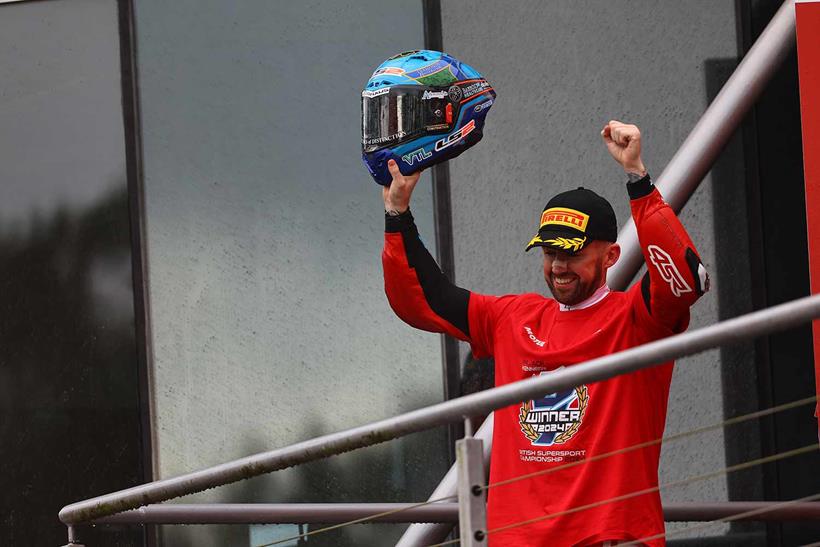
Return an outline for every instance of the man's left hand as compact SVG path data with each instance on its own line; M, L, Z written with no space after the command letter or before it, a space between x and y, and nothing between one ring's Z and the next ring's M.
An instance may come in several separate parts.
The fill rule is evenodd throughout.
M603 140L612 156L623 168L627 173L646 174L646 170L641 158L641 136L640 131L636 125L626 124L616 120L612 120L606 124L601 132Z

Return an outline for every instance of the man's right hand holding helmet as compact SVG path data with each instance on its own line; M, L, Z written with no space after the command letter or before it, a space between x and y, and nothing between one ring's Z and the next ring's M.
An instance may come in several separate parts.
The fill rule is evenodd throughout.
M413 191L420 178L421 171L417 171L409 175L403 175L395 161L391 159L388 162L388 169L392 177L391 185L382 187L385 211L389 214L396 215L406 212L408 210L411 197Z

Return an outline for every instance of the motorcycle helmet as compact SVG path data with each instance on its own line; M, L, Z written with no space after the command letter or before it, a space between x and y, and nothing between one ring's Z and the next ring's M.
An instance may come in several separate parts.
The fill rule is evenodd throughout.
M386 60L373 73L362 92L362 158L370 173L378 184L389 185L392 179L387 166L388 160L395 159L402 173L407 175L457 156L481 140L486 115L496 96L492 86L474 69L445 53L428 50L417 50L401 53Z

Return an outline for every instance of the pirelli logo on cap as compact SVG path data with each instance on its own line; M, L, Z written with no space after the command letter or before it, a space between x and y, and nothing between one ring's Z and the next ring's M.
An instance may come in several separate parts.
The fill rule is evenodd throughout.
M560 225L572 228L585 232L590 216L579 211L572 209L560 207L554 207L548 209L543 212L541 218L540 229L550 225Z

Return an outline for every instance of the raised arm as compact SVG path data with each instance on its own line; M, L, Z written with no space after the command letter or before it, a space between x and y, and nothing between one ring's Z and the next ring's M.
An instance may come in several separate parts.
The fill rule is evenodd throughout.
M420 172L407 176L402 175L394 160L389 160L388 167L393 179L390 185L383 188L385 212L385 241L382 257L385 281L385 291L392 309L403 320L412 326L428 331L445 333L469 342L468 307L471 293L452 284L442 272L421 241L409 207L412 193L420 177Z
M632 214L648 271L641 282L642 301L650 315L654 320L673 332L680 332L688 326L689 308L709 287L708 276L692 241L672 209L668 206L652 183L641 159L641 134L636 126L612 120L602 130L602 137L611 155L623 167L629 178L628 189Z

